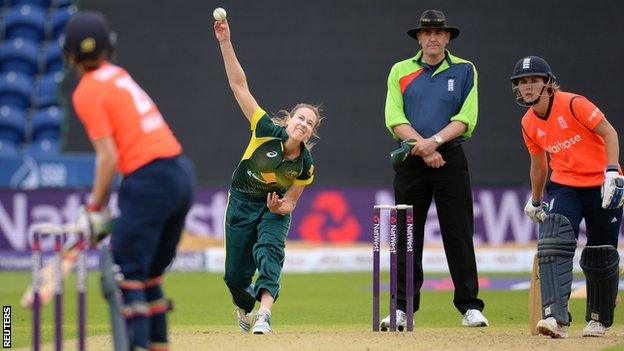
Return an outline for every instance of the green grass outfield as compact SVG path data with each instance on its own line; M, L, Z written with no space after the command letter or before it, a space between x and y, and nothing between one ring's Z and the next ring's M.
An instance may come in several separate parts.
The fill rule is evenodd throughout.
M351 330L369 331L371 318L371 273L325 273L321 274L287 274L283 276L281 296L274 307L273 316L273 326L275 330L327 330L345 328ZM206 330L223 330L229 333L237 330L231 300L220 274L172 272L165 277L165 295L174 300L175 311L169 315L170 330L174 331L206 326ZM527 330L527 291L500 291L484 290L479 294L486 304L485 314L494 329ZM31 312L19 307L19 299L30 279L30 274L26 272L1 272L0 303L12 306L12 347L28 347L31 342ZM421 309L415 316L415 328L437 328L458 327L461 317L452 304L452 291L423 291ZM108 334L108 314L99 290L99 272L89 272L87 331L89 336ZM64 334L65 339L76 339L76 298L74 277L72 275L65 283L66 292L64 300L65 313ZM52 342L53 324L51 302L42 311L43 321L42 331L44 344ZM575 328L584 327L584 300L571 300L571 310L574 317L573 323ZM613 328L621 332L624 326L624 310L619 306L616 310L616 323ZM382 294L382 318L387 312L388 292ZM614 349L624 349L624 338ZM482 276L502 276L483 273Z

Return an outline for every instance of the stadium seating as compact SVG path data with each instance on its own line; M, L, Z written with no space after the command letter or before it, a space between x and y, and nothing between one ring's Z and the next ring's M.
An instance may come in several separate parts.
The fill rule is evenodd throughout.
M39 67L39 52L37 44L22 38L17 38L12 40L6 41L0 45L0 72L7 72L11 71L20 72L32 76L38 73Z
M42 61L44 65L43 72L47 73L51 73L58 72L63 70L63 56L61 47L59 41L50 41L44 48L42 56Z
M62 8L67 7L72 5L72 0L52 0L52 7L58 8Z
M42 41L46 35L46 17L45 12L41 8L29 5L23 5L23 6L11 8L6 14L4 19L5 25L5 38L8 39L22 38L36 42Z
M66 24L69 19L78 9L74 6L63 6L54 11L51 16L49 28L49 33L48 37L53 40L58 40L64 31Z
M19 153L21 145L24 141L25 131L25 115L23 110L10 106L0 106L0 155L7 155Z
M35 93L33 105L39 109L49 107L54 105L58 105L58 95L57 93L59 84L61 83L64 77L63 73L60 71L56 72L53 72L42 77L35 90Z
M0 74L0 106L5 105L16 107L24 110L30 107L32 80L30 77L20 73L14 72L8 72Z
M49 153L53 153L58 152L59 148L60 132L60 128L63 117L59 108L55 106L53 106L39 110L32 116L31 130L32 136L29 144L27 148L27 152L32 154Z
M39 140L35 140L30 142L26 147L25 152L30 155L36 156L40 156L52 154L57 154L60 150L60 144L58 140L44 139Z
M69 19L77 10L73 0L0 0L0 106L4 114L0 123L0 154L12 154L24 151L31 154L52 153L59 152L61 126L64 114L60 108L58 88L64 77L64 67L62 50L59 40Z
M11 0L12 7L13 6L18 6L27 5L34 6L38 7L42 9L47 9L51 4L51 0Z

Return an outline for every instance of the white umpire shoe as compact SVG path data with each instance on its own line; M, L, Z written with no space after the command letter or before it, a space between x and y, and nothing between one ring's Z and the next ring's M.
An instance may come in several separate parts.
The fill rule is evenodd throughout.
M489 325L488 321L480 311L475 309L469 309L464 313L462 320L462 325L469 327L485 327Z
M253 312L247 313L244 309L237 307L235 310L238 322L238 325L241 331L245 332L249 332L251 329L251 327L253 319Z
M582 334L583 337L601 337L605 335L607 329L601 322L594 320L590 320L585 328L583 329Z
M255 318L255 322L252 329L253 334L271 334L271 313L267 310L261 309L256 313Z
M537 329L539 333L546 336L550 336L552 338L568 338L568 331L569 327L561 324L557 322L557 320L553 317L549 317L541 320L537 323Z
M407 323L405 311L404 313L402 310L397 309L396 314L396 326L398 331L404 331L406 328ZM380 326L380 330L383 331L388 331L390 327L390 315L388 315L381 321Z

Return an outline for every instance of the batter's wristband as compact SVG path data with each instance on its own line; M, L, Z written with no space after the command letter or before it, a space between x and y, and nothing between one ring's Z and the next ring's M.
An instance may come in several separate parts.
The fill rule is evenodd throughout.
M538 207L541 206L541 202L543 201L540 200L536 201L532 199L531 200L532 204L534 207Z
M92 203L88 203L86 207L89 212L97 212L101 211L102 207L102 205L97 205Z
M607 165L605 173L606 172L618 172L619 170L619 169L618 165Z

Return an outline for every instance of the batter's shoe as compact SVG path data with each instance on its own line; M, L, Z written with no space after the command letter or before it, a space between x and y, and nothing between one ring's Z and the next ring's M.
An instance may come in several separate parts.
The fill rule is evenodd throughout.
M549 317L541 320L537 323L537 329L539 333L546 336L550 336L552 338L568 338L568 331L569 327L561 324L553 317Z

